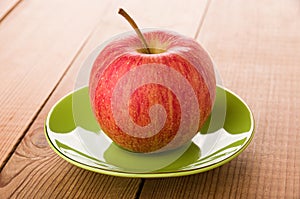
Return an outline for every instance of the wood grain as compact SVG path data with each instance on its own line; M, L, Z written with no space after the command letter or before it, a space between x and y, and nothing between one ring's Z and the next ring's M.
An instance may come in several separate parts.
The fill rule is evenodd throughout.
M60 79L84 43L99 20L101 14L105 9L105 4L96 0L90 1L88 5L83 1L52 1L47 2L34 0L21 2L1 23L0 26L0 56L1 70L0 77L1 81L0 88L0 133L0 168L1 168L11 152L22 137L43 104L57 84ZM77 14L84 13L83 16Z
M300 198L300 138L299 134L300 126L299 122L300 108L300 88L296 85L300 75L300 21L295 19L300 19L300 2L295 0L286 1L282 0L276 1L267 0L259 1L225 0L223 1L212 1L198 38L208 49L215 61L223 79L224 85L240 95L250 106L254 113L256 124L256 133L254 139L248 148L240 156L229 163L221 167L208 172L188 177L165 179L146 180L140 198L271 198Z
M118 2L106 1L110 3L105 4L105 10L102 14L101 18L94 31L82 48L77 53L69 63L61 63L66 70L65 74L57 74L62 79L52 79L50 82L59 84L48 94L48 99L39 100L45 102L32 124L24 124L31 128L25 131L26 134L8 161L3 168L0 175L0 195L4 197L27 198L35 197L40 198L47 198L51 197L62 198L133 198L138 196L142 180L140 179L120 178L107 176L86 171L71 165L60 158L51 150L46 142L43 131L43 127L46 116L53 104L63 96L72 90L77 79L77 74L81 69L82 64L92 49L115 34L130 30L129 25L121 17L116 14L119 6ZM161 2L157 0L141 4L139 0L123 2L121 6L127 9L137 21L140 26L156 26L156 23L162 20L166 22L165 28L172 29L179 32L188 30L188 35L193 36L196 30L199 19L202 15L204 8L203 2L191 1L191 4L185 5L187 9L196 11L188 13L189 17L178 18L179 24L173 23L177 19L177 15L183 15L187 12L181 9L180 3L170 5L166 2ZM149 17L152 21L148 21L142 17L145 13L152 14L154 10L159 11L165 10L164 19L159 14ZM163 8L170 6L167 10ZM72 30L66 30L67 33ZM47 52L51 54L55 52Z

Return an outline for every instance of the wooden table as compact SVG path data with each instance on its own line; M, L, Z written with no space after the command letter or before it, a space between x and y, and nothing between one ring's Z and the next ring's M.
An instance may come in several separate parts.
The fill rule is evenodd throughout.
M125 1L95 0L63 0L42 1L36 0L1 0L0 5L0 170L0 198L224 198L300 198L300 88L299 84L300 70L300 0L251 0L165 1L154 0L148 1L129 0ZM122 6L133 16L141 27L156 27L170 29L195 38L207 48L217 65L225 86L240 95L247 103L253 111L256 123L256 133L250 145L240 156L228 163L211 171L183 177L155 179L123 178L104 175L83 170L63 160L51 150L45 138L43 129L46 116L53 104L73 89L77 73L88 55L96 46L114 35L131 29L126 21L117 14L117 9Z

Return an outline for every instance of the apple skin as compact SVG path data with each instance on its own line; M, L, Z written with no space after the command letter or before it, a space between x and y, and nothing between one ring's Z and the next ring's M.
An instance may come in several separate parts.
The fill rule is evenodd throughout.
M93 64L89 81L89 92L92 109L101 128L116 144L127 150L135 152L153 152L171 150L188 143L198 132L205 122L211 112L215 97L216 83L212 60L206 51L194 40L174 32L162 30L150 30L143 33L143 34L153 54L144 54L142 44L138 37L133 34L122 35L107 44L98 55Z

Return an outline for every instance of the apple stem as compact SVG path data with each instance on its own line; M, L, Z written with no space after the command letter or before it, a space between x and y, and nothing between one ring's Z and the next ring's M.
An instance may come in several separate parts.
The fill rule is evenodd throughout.
M118 14L122 15L130 24L134 29L140 39L143 44L147 54L151 54L151 52L146 41L144 37L134 20L128 15L126 11L121 8L120 8L118 12Z

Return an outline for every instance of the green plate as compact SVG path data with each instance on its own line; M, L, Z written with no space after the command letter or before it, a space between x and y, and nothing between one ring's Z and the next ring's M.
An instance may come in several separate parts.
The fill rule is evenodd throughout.
M190 175L210 170L220 166L228 162L239 155L249 144L253 137L254 129L254 118L248 106L242 99L232 92L219 86L217 90L216 100L214 106L211 116L198 134L193 139L190 143L175 150L165 152L144 154L131 152L124 150L113 143L101 130L95 119L90 106L88 92L88 88L84 87L67 95L57 102L50 111L46 119L45 126L45 133L49 144L54 151L62 158L75 165L84 169L104 174L127 177L139 177L144 178L167 177Z

